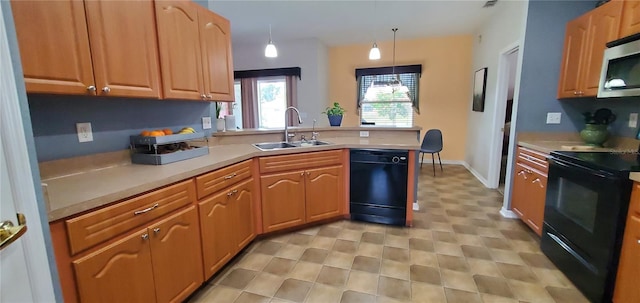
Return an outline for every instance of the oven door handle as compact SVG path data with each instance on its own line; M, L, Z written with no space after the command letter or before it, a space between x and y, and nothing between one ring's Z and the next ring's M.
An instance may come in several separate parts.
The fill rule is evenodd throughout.
M587 174L598 177L607 179L615 182L621 178L614 175L604 172L600 170L597 170L580 165L552 158L549 158L550 165L554 165L558 166L563 169L569 170L581 174Z

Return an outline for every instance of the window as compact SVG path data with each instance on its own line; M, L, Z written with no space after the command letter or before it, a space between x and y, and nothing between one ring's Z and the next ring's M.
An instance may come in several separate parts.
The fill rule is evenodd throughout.
M414 113L414 109L417 113L419 109L418 89L421 70L421 65L389 67L362 69L356 69L356 74L358 86L358 106L360 109L360 116L361 124L371 124L379 126L406 127L413 127ZM393 74L394 68L398 73Z
M285 69L279 69L240 71L235 71L236 84L234 87L237 100L242 100L241 104L243 109L242 114L242 124L248 128L284 128L285 124L284 114L287 107L292 106L296 106L296 77L300 76L300 68L287 68Z

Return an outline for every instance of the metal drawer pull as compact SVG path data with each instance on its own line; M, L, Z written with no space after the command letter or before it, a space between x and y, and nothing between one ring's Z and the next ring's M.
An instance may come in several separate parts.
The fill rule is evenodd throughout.
M160 232L160 228L154 228L153 230L155 234L156 232L156 234Z
M516 175L520 176L524 176L522 177L526 180L527 179L526 172L525 170L522 170Z
M159 203L157 203L152 206L148 208L142 210L136 211L135 210L134 215L136 215L143 214L152 210L158 207L159 207Z
M640 244L640 240L637 240L638 244Z
M238 191L239 190L235 189L231 192L233 193L237 193Z
M146 233L141 236L141 237L143 240L147 240L149 237L150 236Z
M238 174L234 173L233 174L225 176L224 179L230 179L236 176Z
M544 185L542 184L540 179L538 178L536 178L536 179L532 181L532 184L537 182L541 188L544 188Z

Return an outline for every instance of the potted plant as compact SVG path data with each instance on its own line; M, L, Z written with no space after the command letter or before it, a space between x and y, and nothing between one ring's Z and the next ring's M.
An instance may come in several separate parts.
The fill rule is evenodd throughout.
M225 129L225 121L221 116L222 106L223 106L222 102L215 102L216 118L216 130L219 131L224 131Z
M339 102L334 102L332 107L327 107L323 114L327 114L329 120L330 126L340 126L341 124L342 118L346 110L340 106Z
M608 125L616 120L616 115L606 108L597 109L594 113L588 112L584 112L583 115L585 119L585 128L580 133L580 135L587 145L598 146L602 146L604 142L608 139Z

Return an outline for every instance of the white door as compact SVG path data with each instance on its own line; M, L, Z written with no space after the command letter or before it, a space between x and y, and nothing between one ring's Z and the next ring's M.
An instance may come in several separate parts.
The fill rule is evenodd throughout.
M6 28L1 5L0 8L0 67L0 124L0 221L11 220L17 226L16 212L23 213L26 217L28 229L24 235L9 245L0 250L0 302L54 302L55 300L51 275L36 199L26 143L12 63L10 59Z

